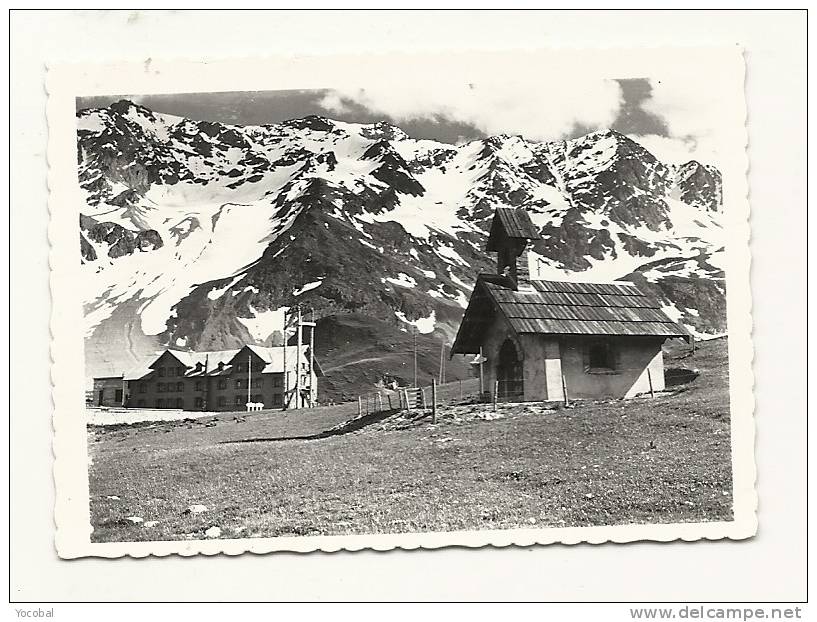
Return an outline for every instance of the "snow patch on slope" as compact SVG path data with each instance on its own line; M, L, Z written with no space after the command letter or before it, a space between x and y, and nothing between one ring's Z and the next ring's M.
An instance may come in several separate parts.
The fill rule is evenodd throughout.
M235 285L239 281L244 278L245 274L240 274L233 278L228 284L221 288L215 288L207 294L208 299L212 300L216 300L221 297L224 293Z
M244 325L252 337L257 341L261 342L266 340L276 331L283 331L284 316L288 311L289 307L281 307L277 309L257 310L250 306L250 311L254 316L250 318L237 317L236 319Z
M319 280L308 283L297 289L293 291L293 296L299 296L304 293L312 290L317 288L323 283L323 279L319 279Z
M388 282L394 285L406 288L415 288L417 285L417 281L412 277L406 274L401 272L399 273L397 278L387 277L380 281L384 283Z
M405 314L399 311L395 311L395 316L403 322L411 325L415 327L420 334L428 334L434 331L436 323L436 313L433 309L429 316L424 318L420 318L415 320L408 320Z

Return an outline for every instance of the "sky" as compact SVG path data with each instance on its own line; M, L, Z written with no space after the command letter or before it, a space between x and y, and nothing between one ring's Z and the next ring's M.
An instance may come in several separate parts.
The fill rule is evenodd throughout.
M363 88L139 95L128 94L77 98L77 108L102 107L120 99L129 99L154 111L195 119L242 125L269 124L313 114L348 122L367 123L385 120L399 126L410 136L456 144L495 134L519 134L530 140L552 140L572 138L597 130L614 129L636 140L666 163L682 163L693 159L718 165L719 140L718 127L720 110L715 99L703 97L688 85L647 78L613 79L583 78L562 78L554 82L532 80L521 86L517 79L505 81L499 78L480 84L451 81L430 87L405 80Z

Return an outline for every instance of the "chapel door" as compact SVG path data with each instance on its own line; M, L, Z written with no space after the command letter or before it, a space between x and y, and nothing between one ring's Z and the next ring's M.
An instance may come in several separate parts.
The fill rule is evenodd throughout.
M497 389L499 398L508 399L522 399L524 393L523 378L523 364L516 347L512 340L508 339L503 343L499 353L496 376L498 383Z

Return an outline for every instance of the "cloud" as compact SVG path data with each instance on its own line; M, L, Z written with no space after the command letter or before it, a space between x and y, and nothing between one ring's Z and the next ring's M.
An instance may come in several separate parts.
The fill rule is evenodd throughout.
M641 104L644 109L664 119L671 136L698 136L710 134L720 125L730 112L730 103L728 99L723 97L716 85L707 85L676 79L655 79L650 81L652 88L650 97Z
M637 142L649 151L664 164L682 164L692 160L696 160L704 164L718 164L718 151L711 142L690 137L684 138L667 137L654 134L641 135L629 134L628 137Z
M454 79L429 83L426 75L415 80L408 76L398 76L389 81L360 88L339 88L326 93L319 104L330 113L341 114L349 112L357 105L371 112L387 116L398 123L418 119L444 120L472 126L487 134L521 134L531 140L553 140L569 135L575 127L595 129L609 127L617 117L622 104L621 86L614 80L593 79L571 76L530 73L514 76L511 68L508 76L499 76L477 82Z
M667 126L669 140L656 140L661 137L643 137L658 150L687 149L691 159L717 164L742 143L743 124L735 120L739 110L734 98L729 96L729 89L723 76L711 71L701 71L691 75L687 72L668 79L651 79L651 96L641 104L646 111L661 118Z

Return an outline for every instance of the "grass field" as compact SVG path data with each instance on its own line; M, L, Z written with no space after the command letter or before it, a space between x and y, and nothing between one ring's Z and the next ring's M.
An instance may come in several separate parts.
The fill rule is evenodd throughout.
M261 536L314 535L727 520L732 517L729 414L725 339L700 344L693 356L685 347L668 347L666 367L698 368L698 378L654 399L578 403L572 408L546 408L542 404L500 405L496 413L487 405L443 406L436 426L398 414L389 417L371 416L351 425L344 423L357 415L357 403L299 411L213 416L195 421L142 424L114 428L89 427L91 513L94 542L203 538L210 527L218 527L222 538ZM185 512L191 505L206 506L206 512Z

